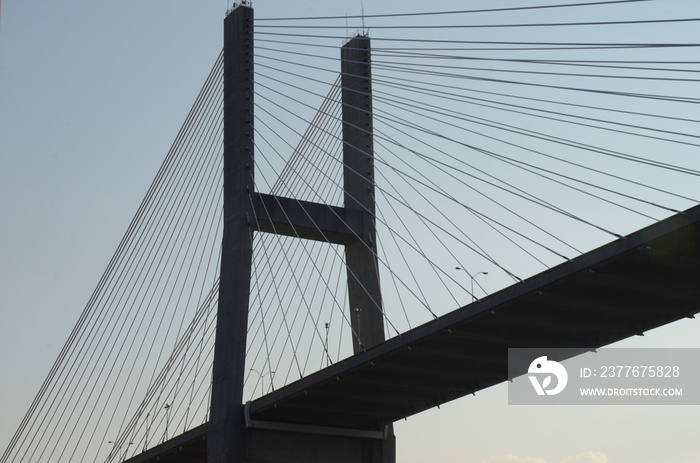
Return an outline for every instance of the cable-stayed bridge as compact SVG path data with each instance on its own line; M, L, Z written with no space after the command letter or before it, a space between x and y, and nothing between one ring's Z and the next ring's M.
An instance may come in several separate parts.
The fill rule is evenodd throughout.
M602 42L597 38L511 40L420 39L420 28L482 29L485 24L460 19L450 24L430 25L433 14L368 18L376 23L347 42L343 18L252 20L252 10L244 4L227 17L227 44L120 246L3 460L220 461L212 449L235 459L298 461L324 448L324 459L392 459L391 422L505 380L504 352L508 347L535 346L597 347L697 313L697 279L696 140L693 112L696 64L677 52L693 45L685 42ZM492 23L492 29L516 28L655 27L665 20L582 20L570 12L562 23ZM486 298L480 290L484 270L514 282ZM375 30L404 30L404 36L375 37ZM224 324L217 314L233 306L239 307ZM597 8L617 8L633 2L598 2ZM665 25L692 22L692 18L674 18ZM458 18L487 12L450 12ZM217 363L215 352L227 352Z

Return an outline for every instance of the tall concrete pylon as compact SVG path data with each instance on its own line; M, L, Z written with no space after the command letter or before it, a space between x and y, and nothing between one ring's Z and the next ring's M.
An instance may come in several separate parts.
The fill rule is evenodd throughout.
M243 3L228 14L224 23L224 224L210 418L207 430L207 462L213 463L269 462L288 463L393 463L395 459L395 442L391 425L378 429L344 429L251 420L242 404L249 297L254 236L256 232L273 232L306 239L325 241L345 246L354 353L359 354L384 340L384 321L378 272L374 193L374 162L372 132L371 53L369 37L360 35L350 40L341 50L343 122L344 208L257 193L254 186L254 87L253 8Z

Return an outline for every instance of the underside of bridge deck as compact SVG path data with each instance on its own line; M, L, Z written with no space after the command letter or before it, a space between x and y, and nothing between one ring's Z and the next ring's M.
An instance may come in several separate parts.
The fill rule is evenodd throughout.
M507 349L519 347L571 347L598 348L695 314L700 310L700 205L603 246L412 330L254 401L250 407L251 415L258 420L289 422L336 427L376 427L414 414L507 380Z
M517 347L568 347L597 348L698 313L700 308L700 205L617 240L414 329L247 404L249 423L297 426L305 432L315 429L366 430L377 433L386 424L508 380L507 349ZM129 461L189 462L206 460L206 424L155 448Z

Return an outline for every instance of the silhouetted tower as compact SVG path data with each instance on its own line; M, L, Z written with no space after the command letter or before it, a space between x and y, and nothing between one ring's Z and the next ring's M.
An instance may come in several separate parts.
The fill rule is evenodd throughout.
M343 150L345 202L343 208L257 193L254 188L254 154L253 9L245 3L234 9L224 20L224 224L210 419L207 434L207 458L210 463L238 463L244 461L314 462L339 461L339 453L349 463L394 461L394 439L390 431L384 441L342 435L344 430L334 429L331 438L324 429L295 428L294 423L285 423L286 431L246 428L242 404L253 243L255 232L269 232L345 245L348 285L354 352L360 353L384 340L383 316L378 269L375 219L370 40L365 36L356 36L341 49L343 120ZM348 449L338 452L338 445Z
M383 313L378 268L375 213L374 160L373 142L371 60L371 46L369 37L358 35L342 47L341 51L344 185L344 208L360 211L362 218L362 233L361 238L345 246L349 300L353 330L357 335L354 345L355 354L385 340Z
M219 297L213 369L211 406L207 444L208 461L226 463L240 462L243 458L242 447L243 438L242 403L245 366L246 335L248 320L249 292L252 257L253 230L250 222L252 215L250 197L254 190L253 129L253 9L247 6L238 6L225 18L224 27L224 218Z

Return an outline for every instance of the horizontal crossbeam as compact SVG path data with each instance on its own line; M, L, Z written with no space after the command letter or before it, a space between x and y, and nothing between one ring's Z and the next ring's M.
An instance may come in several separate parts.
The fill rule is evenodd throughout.
M266 194L256 194L254 198L254 208L255 220L251 220L251 225L255 230L287 236L345 245L358 241L362 235L363 229L363 221L362 212L358 210L339 207Z

